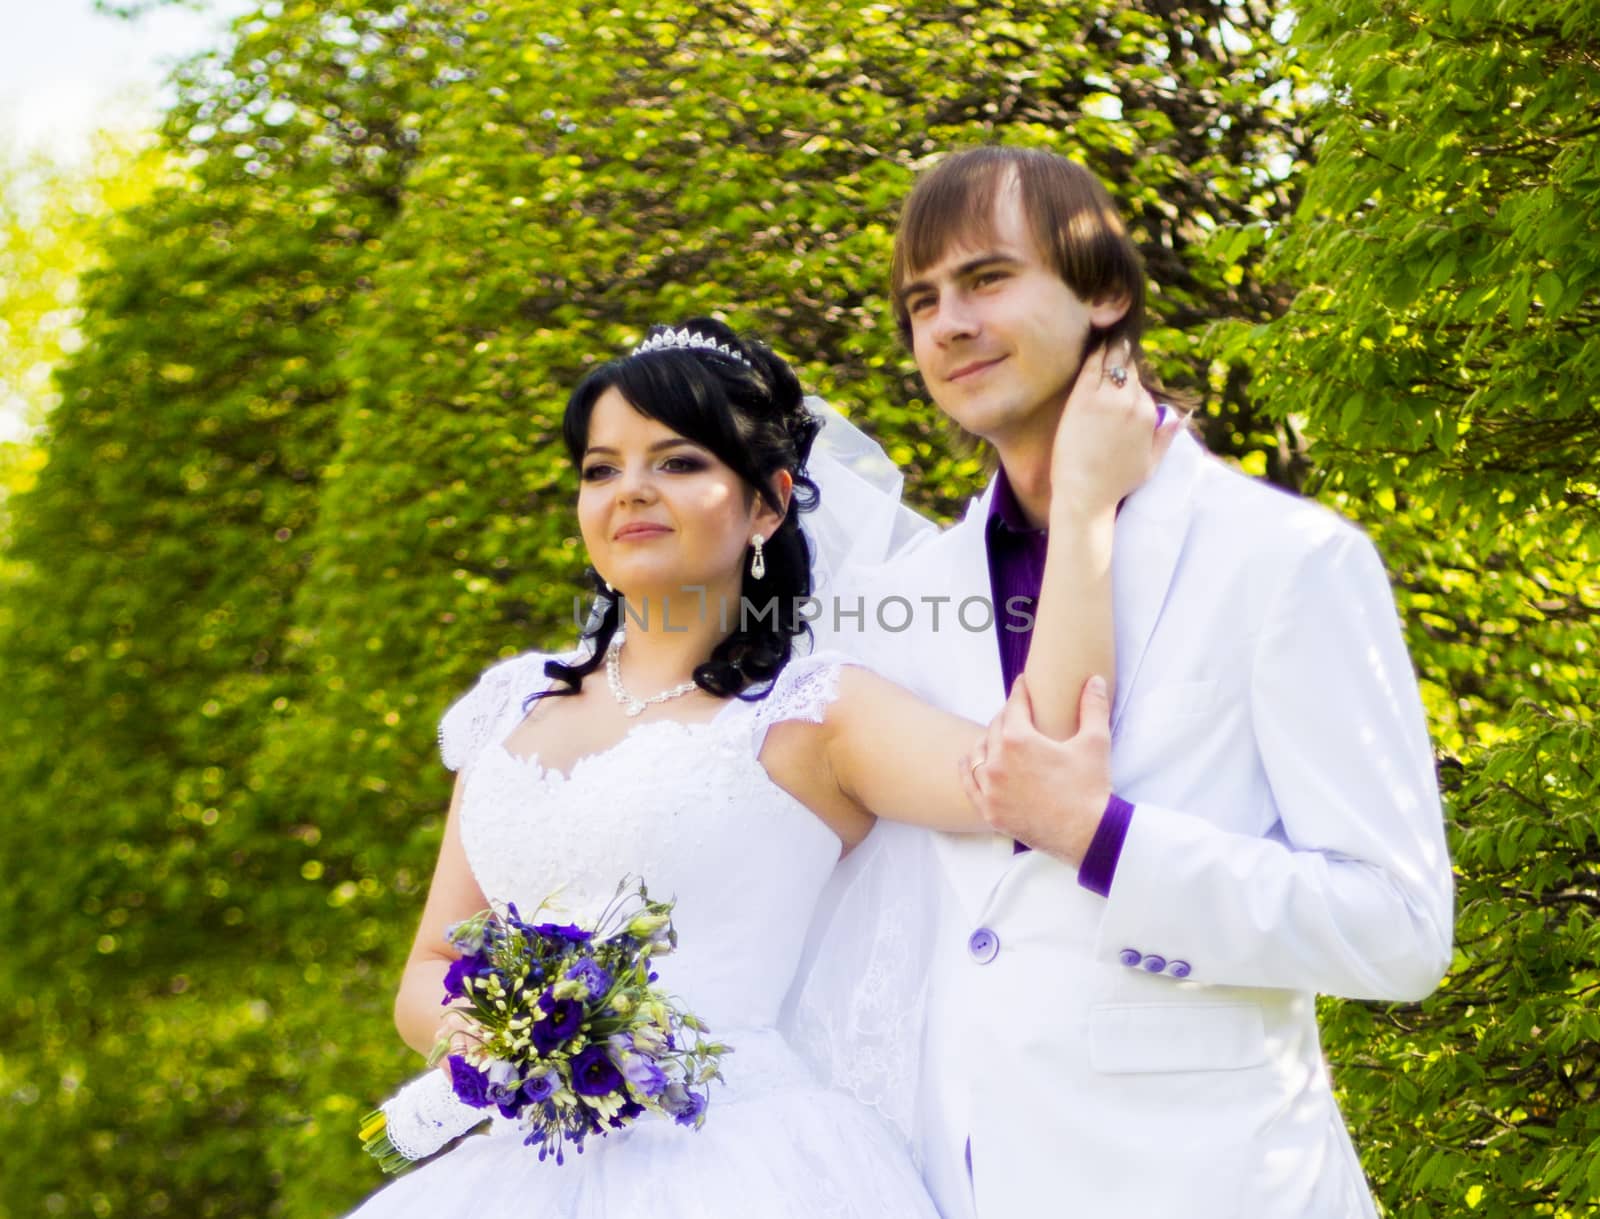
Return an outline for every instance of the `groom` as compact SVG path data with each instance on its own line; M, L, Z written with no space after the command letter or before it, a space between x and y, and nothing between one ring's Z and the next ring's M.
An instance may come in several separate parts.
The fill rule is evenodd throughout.
M880 631L859 641L877 668L937 704L981 721L1001 715L970 787L996 834L938 838L945 885L926 1034L920 1141L930 1187L947 1219L1058 1215L1137 1219L1374 1216L1373 1203L1331 1093L1315 1024L1315 995L1416 1001L1433 990L1450 961L1452 890L1432 758L1415 682L1381 562L1362 533L1328 511L1233 472L1181 432L1152 477L1118 512L1112 573L1117 666L1111 693L1092 680L1081 695L1079 731L1059 743L1034 727L1025 691L1011 691L1028 649L1026 601L1039 593L1052 437L1087 351L1104 350L1095 367L1153 384L1139 357L1144 285L1141 261L1106 193L1085 169L1046 152L987 147L952 155L920 181L905 205L892 263L896 313L932 399L959 425L994 446L1001 468L963 522L882 571L879 597L993 599L992 630Z

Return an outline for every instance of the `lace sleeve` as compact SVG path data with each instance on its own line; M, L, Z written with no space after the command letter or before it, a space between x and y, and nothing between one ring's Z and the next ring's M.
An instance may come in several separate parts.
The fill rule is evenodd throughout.
M850 659L837 652L828 652L791 660L780 673L763 699L753 704L753 747L759 752L768 729L778 723L795 720L822 724L829 706L838 698L840 669Z
M521 699L544 688L549 683L543 675L544 653L527 653L493 665L481 675L476 685L450 706L441 719L438 730L440 754L444 765L452 771L464 770L493 739L497 728L511 729L504 722L514 704L520 708Z

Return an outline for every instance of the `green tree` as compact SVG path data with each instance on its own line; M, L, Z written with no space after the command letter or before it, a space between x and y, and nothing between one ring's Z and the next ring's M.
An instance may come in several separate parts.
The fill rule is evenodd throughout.
M78 280L95 263L101 226L149 194L160 171L160 157L142 137L129 133L101 133L83 162L61 162L44 155L0 147L0 549L8 535L5 501L9 494L30 487L45 455L32 438L60 398L51 373L79 343Z
M1593 1215L1600 1200L1600 1020L1594 1000L1600 989L1600 744L1592 711L1600 697L1600 497L1600 181L1593 100L1600 88L1600 10L1591 3L1420 0L1298 5L1297 51L1327 85L1314 164L1300 179L1304 197L1278 248L1276 268L1304 286L1281 322L1232 335L1237 350L1251 349L1263 402L1310 433L1314 488L1368 524L1394 571L1453 801L1452 847L1458 870L1458 957L1447 984L1426 1004L1386 1011L1331 1004L1326 1027L1346 1105L1389 1214Z
M84 348L63 368L48 434L49 460L32 490L17 496L0 659L12 709L0 729L0 785L19 796L0 833L0 849L14 878L0 912L9 952L1 969L0 1087L11 1100L0 1117L0 1214L270 1214L277 1187L263 1156L298 1066L274 1036L274 1004L295 1008L303 981L260 935L271 903L237 885L249 837L232 834L227 790L238 782L279 692L292 589L305 572L305 542L344 387L335 370L351 303L376 265L414 144L411 95L426 93L432 67L409 56L426 15L304 2L239 26L237 50L193 63L163 137L182 173L125 216L84 287Z

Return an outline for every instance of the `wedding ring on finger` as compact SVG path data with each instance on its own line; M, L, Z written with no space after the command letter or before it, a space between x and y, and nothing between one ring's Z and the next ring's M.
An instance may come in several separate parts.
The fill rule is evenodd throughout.
M977 772L986 762L986 758L980 757L970 765L970 769L971 777L975 783L978 777Z
M1128 370L1120 364L1112 364L1107 369L1107 376L1116 388L1120 389L1126 386L1128 379Z

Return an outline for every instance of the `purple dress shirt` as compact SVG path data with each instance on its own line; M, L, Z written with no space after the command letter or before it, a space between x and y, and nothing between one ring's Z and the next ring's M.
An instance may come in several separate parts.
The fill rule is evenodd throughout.
M998 474L985 534L1001 668L1007 695L1024 667L1031 642L1033 618L1041 587L1047 548L1047 532L1033 527L1024 516L1002 466ZM1108 896L1133 813L1133 806L1113 793L1079 868L1079 884L1103 896ZM1019 853L1030 849L1019 841L1014 848Z

